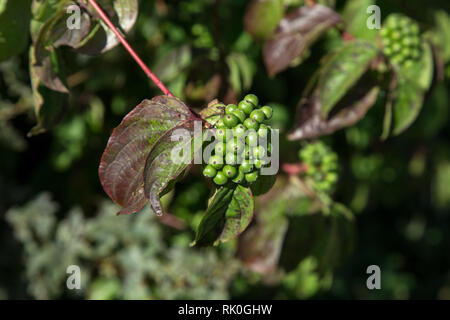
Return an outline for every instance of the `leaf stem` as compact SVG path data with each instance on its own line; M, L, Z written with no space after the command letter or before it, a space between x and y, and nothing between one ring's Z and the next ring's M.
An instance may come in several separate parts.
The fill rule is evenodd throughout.
M121 43L144 72L166 96L174 97L174 96L161 81L146 65L130 45L114 25L109 18L105 13L100 7L95 0L87 0L90 4L93 7L100 17L116 36Z

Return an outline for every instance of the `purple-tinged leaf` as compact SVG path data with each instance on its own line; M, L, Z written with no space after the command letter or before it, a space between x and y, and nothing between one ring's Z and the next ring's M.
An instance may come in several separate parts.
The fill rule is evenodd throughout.
M292 140L309 139L330 134L342 128L351 126L364 117L367 112L373 105L376 101L379 90L379 87L373 86L362 95L355 99L353 103L342 109L336 114L329 119L323 119L321 111L321 106L317 95L305 99L301 102L298 110L296 127L288 134L288 139Z
M278 23L283 16L284 10L283 0L253 0L247 8L244 20L245 30L254 38L258 40L263 40L271 37Z
M139 211L145 204L147 200L144 194L144 181L143 176L146 160L153 146L166 132L192 117L190 110L179 99L163 96L149 100L145 100L131 111L113 131L103 154L99 168L99 174L102 185L105 191L114 202L123 207L119 214L127 214Z
M145 196L149 199L151 208L156 215L163 215L163 210L160 201L160 197L172 181L176 180L192 162L194 155L202 146L202 122L199 120L191 119L183 122L165 133L156 143L151 150L146 160L144 172L144 184Z
M337 24L341 22L341 17L335 11L328 7L317 4L313 6L307 6L301 7L289 14L279 22L278 26L272 39L268 40L263 49L264 60L267 71L270 75L274 75L287 68L295 58L299 57L312 43L326 31Z
M225 111L225 105L221 103L216 99L209 103L207 107L200 111L200 117L204 120L208 122L209 124L214 125L220 118L220 117L224 115Z

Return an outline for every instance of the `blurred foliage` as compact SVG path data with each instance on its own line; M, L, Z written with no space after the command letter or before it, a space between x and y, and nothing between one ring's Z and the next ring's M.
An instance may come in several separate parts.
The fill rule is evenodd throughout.
M383 19L391 13L403 13L419 23L424 38L432 42L435 74L430 91L419 95L425 100L416 121L403 134L381 141L388 88L383 84L373 105L356 124L321 139L339 156L339 179L333 193L313 197L298 175L280 174L273 189L257 201L255 219L241 239L209 249L190 248L189 244L205 210L210 189L196 167L163 201L176 222L160 221L145 208L137 215L114 217L117 207L107 201L98 179L98 163L111 131L131 109L144 99L154 97L158 92L123 49L118 47L98 56L83 55L61 47L61 56L69 62L66 81L71 94L64 94L66 105L46 95L45 106L59 123L47 133L30 138L26 136L36 123L35 106L29 72L29 56L23 42L0 53L0 74L0 230L0 298L90 298L95 299L172 298L312 298L405 299L409 298L450 299L450 181L449 80L449 1L431 0L424 7L419 1L376 1L380 7ZM298 153L305 144L286 140L286 134L294 127L297 105L313 74L322 67L321 58L342 45L342 26L323 31L322 37L310 42L311 46L288 63L285 70L272 77L267 74L263 53L265 44L245 31L245 16L251 1L221 0L139 1L139 17L126 38L175 95L194 108L203 107L215 97L226 103L236 102L248 90L257 93L261 100L274 102L274 126L281 130L281 162L301 171ZM352 33L359 38L374 39L365 26L367 1L316 1L337 10ZM82 272L82 291L66 290L66 267L72 264L80 265ZM380 265L382 273L382 290L367 291L365 269L372 264ZM288 14L306 3L300 0L284 0L284 12ZM0 27L4 22L4 5L16 2L0 0ZM428 76L417 76L419 82L428 82ZM258 33L274 32L271 25ZM31 21L32 29L38 28L40 21Z

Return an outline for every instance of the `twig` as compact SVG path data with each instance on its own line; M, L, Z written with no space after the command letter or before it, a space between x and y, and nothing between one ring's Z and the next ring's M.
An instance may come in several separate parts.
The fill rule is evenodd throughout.
M114 25L105 13L100 7L95 0L87 0L92 7L93 7L100 17L116 36L121 43L137 63L144 72L166 96L175 97L166 87L161 81L146 65L134 50L125 39L119 31Z

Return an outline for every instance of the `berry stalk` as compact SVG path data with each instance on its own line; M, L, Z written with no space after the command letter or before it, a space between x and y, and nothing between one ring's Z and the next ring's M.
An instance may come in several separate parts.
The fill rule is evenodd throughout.
M124 47L144 72L166 96L174 97L174 96L161 81L146 65L130 45L111 21L105 13L100 7L95 0L87 0L96 11L100 17L116 36Z

